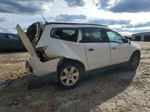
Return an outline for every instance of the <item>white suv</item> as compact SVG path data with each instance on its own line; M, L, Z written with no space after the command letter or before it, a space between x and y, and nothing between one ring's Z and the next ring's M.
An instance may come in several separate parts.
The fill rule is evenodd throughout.
M66 23L46 23L44 24L37 22L28 27L26 34L18 24L17 27L18 33L26 48L31 56L27 64L27 68L35 74L33 75L39 76L47 74L53 74L55 73L58 77L58 81L60 86L66 88L71 88L76 86L79 82L84 74L91 71L99 70L99 68L104 68L116 65L122 66L127 65L126 67L132 70L137 69L140 59L140 46L128 40L122 36L118 33L105 26L101 25L88 24Z

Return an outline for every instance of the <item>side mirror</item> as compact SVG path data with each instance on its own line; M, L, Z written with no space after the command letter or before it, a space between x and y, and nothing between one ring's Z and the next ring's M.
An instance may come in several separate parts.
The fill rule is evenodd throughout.
M130 41L128 39L124 39L123 41L124 43L128 43Z
M131 44L131 42L132 41L128 40L129 44Z

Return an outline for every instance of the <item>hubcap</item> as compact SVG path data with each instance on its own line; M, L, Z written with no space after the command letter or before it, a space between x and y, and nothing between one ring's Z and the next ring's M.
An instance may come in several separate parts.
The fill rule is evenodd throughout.
M69 67L64 68L61 73L60 75L60 79L61 83L65 85L66 86L72 86L73 85L78 81L79 77L79 72L76 67L72 66L67 66Z

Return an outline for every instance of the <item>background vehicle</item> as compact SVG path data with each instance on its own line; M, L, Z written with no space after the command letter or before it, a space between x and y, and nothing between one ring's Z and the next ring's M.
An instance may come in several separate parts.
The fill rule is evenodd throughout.
M30 60L27 63L29 70L32 70L34 74L38 76L46 74L55 73L58 77L58 81L60 86L66 88L71 88L76 86L80 81L85 72L92 72L100 68L104 68L116 65L123 65L127 64L127 66L130 70L134 70L138 67L140 59L140 46L128 40L122 36L118 33L105 26L101 25L86 24L68 23L49 23L43 24L38 22L31 25L28 29L26 35L19 25L17 25L17 29L20 37L31 56Z
M26 50L22 42L18 36L19 35L7 33L0 33L0 51L1 53L6 52L15 52L22 51L26 51Z

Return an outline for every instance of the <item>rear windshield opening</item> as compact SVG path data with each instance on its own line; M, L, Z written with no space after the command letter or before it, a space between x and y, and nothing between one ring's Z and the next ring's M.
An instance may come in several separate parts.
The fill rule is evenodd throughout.
M29 38L31 42L34 38L37 32L37 29L36 24L32 24L32 25L28 27L27 31L27 35Z
M27 32L26 33L33 45L36 45L40 38L43 32L44 26L42 23L38 22L35 23L28 27Z

